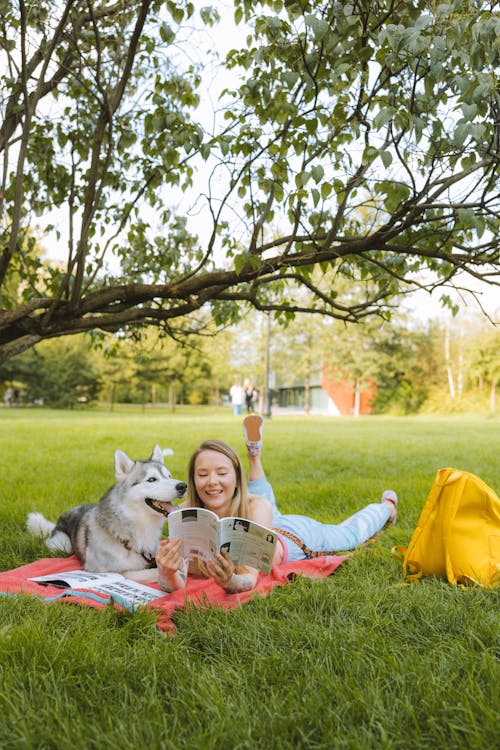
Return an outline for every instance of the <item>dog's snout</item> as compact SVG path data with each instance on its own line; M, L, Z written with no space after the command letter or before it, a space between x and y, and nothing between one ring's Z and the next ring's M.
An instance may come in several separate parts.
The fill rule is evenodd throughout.
M178 482L176 485L176 490L179 496L183 496L185 493L187 488L187 484L183 482Z

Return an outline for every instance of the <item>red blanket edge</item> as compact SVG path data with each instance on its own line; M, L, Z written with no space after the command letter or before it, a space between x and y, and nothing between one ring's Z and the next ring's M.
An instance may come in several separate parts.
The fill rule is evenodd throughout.
M281 564L272 568L270 575L260 574L255 588L251 591L235 594L228 594L210 579L202 579L189 577L186 589L167 594L146 606L154 610L157 617L157 627L164 632L175 632L175 626L171 618L176 609L184 607L187 602L200 606L218 605L225 609L233 608L249 600L256 593L264 596L276 586L286 585L297 576L312 578L324 578L330 576L351 554L339 556L326 556L297 562ZM99 609L105 608L111 603L118 608L123 608L104 594L98 594L99 600L95 599L91 589L82 590L81 595L72 594L63 596L64 591L54 586L43 586L27 579L32 577L59 573L82 568L81 564L76 555L65 558L44 558L8 571L0 572L0 592L8 594L21 594L34 595L44 600L60 595L58 602L79 604ZM160 588L155 584L149 584L155 588Z

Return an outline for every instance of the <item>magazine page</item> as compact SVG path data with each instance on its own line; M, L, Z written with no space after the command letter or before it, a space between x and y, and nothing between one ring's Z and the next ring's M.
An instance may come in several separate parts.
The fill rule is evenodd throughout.
M125 580L121 574L113 573L100 573L83 570L71 570L73 571L60 572L34 577L27 579L35 582L49 584L63 588L92 588L94 584L113 582L119 579Z
M219 547L226 549L235 564L249 565L269 575L271 569L274 551L278 536L273 530L251 521L239 518L227 518L219 520Z
M118 596L135 605L144 604L164 596L166 592L130 580L117 573L97 573L81 570L74 570L30 578L28 580L43 584L49 584L60 588L85 589L106 594L110 596Z
M206 509L195 507L180 509L169 514L168 519L169 538L183 538L183 556L190 559L200 558L204 560L213 560L218 549L217 542L217 530L218 518L216 514Z

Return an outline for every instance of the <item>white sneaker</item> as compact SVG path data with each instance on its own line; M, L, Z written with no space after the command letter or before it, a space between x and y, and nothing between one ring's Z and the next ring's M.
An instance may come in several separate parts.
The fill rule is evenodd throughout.
M255 415L248 415L243 421L243 432L247 448L250 455L255 456L259 456L262 446L262 441L263 421L262 417Z
M392 525L396 524L397 517L398 503L398 498L396 492L392 490L385 490L382 495L381 503L388 501L392 503L394 507L393 513L391 515L389 521Z

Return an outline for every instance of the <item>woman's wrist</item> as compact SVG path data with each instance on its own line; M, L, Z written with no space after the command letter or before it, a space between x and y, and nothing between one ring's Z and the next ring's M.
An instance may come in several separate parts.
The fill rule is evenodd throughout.
M162 568L160 564L158 567L158 583L161 589L169 593L180 589L185 588L187 580L187 572L183 567L174 571Z
M247 573L241 574L236 574L234 573L228 581L221 587L229 594L242 592L252 590L256 583L256 578L252 575Z

